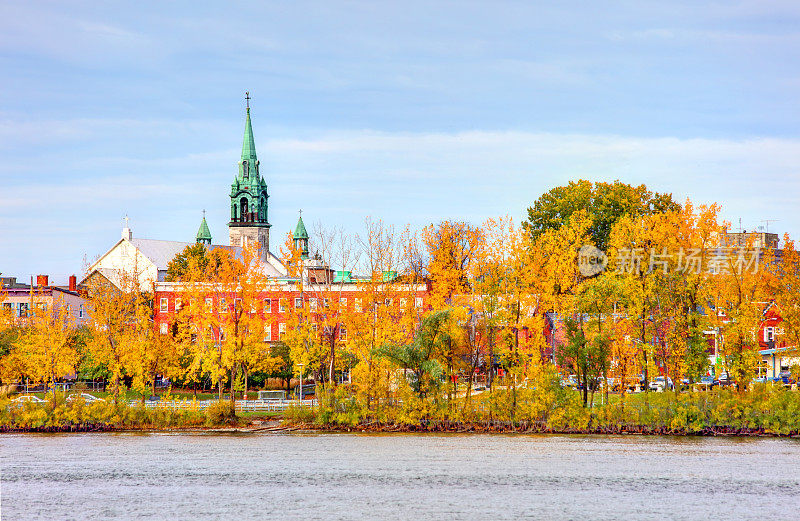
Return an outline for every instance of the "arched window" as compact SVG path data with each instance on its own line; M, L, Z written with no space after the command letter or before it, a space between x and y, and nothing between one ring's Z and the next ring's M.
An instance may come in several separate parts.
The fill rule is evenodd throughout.
M240 201L240 213L241 219L243 222L247 221L248 211L248 203L247 198L243 197L242 197Z
M249 174L249 170L248 163L247 161L243 161L242 164L243 174L244 178L248 178Z

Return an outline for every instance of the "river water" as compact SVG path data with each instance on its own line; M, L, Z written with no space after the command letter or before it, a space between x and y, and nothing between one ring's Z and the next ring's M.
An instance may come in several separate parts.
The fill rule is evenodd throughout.
M800 519L800 440L621 436L495 435L215 434L90 434L71 435L0 435L0 504L2 519L54 519L95 520L122 519L217 520L395 519L430 520L573 519L577 520L750 519L785 520Z

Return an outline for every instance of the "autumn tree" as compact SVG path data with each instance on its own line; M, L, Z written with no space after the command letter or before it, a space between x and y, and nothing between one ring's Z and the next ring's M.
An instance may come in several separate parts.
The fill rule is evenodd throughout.
M425 398L429 393L436 393L443 380L444 370L437 354L445 352L454 341L458 341L457 337L459 326L454 309L436 311L424 318L422 324L415 334L411 342L404 344L385 344L379 350L380 354L409 372L412 376L410 380L411 387L421 398Z
M431 299L434 310L451 305L453 296L467 292L469 281L469 269L479 241L480 229L463 221L451 221L447 220L434 225L429 225L422 230L421 237L427 256L427 272L433 284Z
M226 378L230 385L230 400L234 403L236 375L241 374L246 395L249 375L255 371L270 371L278 361L269 354L269 346L263 341L266 322L261 296L267 287L268 281L261 264L258 244L251 244L237 251L237 256L228 250L220 249L212 250L209 262L204 268L201 262L188 263L192 268L186 275L188 281L182 285L182 304L188 305L186 326L193 330L191 346L194 360L188 371L193 372L199 371L209 374L213 384L217 386L219 399L222 399L223 382Z
M797 249L795 241L791 240L789 236L784 234L784 245L779 258L774 258L773 262L762 267L769 270L771 274L769 292L778 306L782 320L781 324L784 331L784 340L788 346L794 346L795 352L800 344L800 253Z
M58 298L48 299L40 294L31 297L30 312L3 365L4 377L17 376L28 378L35 382L49 385L66 376L74 373L78 362L77 335L73 318L63 299Z
M612 183L597 182L593 183L586 180L570 181L567 186L556 187L541 196L528 210L528 221L524 224L533 241L548 230L556 230L567 224L577 211L586 211L591 222L590 233L593 244L599 248L606 249L614 224L624 216L634 217L679 210L680 206L673 200L671 194L652 193L645 185L633 186L616 180Z
M92 278L88 286L89 312L89 325L91 336L87 346L91 358L97 363L106 367L110 376L114 402L118 402L122 379L127 374L129 362L138 356L136 352L143 348L151 328L152 295L140 292L138 271L135 267L132 271L120 272L116 278L116 285L101 277Z

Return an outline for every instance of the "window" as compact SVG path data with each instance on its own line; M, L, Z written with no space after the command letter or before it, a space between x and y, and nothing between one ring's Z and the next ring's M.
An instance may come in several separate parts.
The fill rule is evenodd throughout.
M347 298L340 298L339 301L340 309L342 309L346 310L347 306Z
M303 302L302 298L295 298L294 301L294 305L295 309L298 309L303 307Z
M423 306L423 298L419 297L416 297L415 300L415 306L417 309L421 309Z
M385 300L385 304L387 307L391 307L393 304L393 299L389 298L386 298Z
M347 331L345 326L340 324L339 331L339 338L342 342L347 340Z
M211 298L206 298L205 301L205 311L208 313L212 312L213 308L213 299Z
M240 298L235 298L234 303L234 311L238 312L242 310L242 299Z
M404 309L407 307L407 299L403 298L401 298L399 302L401 308Z
M225 298L220 298L219 305L219 309L220 313L227 313L228 309L227 308L227 303Z
M310 311L315 312L317 311L317 299L315 298L311 298L309 299Z
M182 299L180 298L176 298L175 301L175 310L178 311L181 309L182 309Z
M245 179L249 177L249 166L247 161L242 161L243 176Z
M266 343L272 340L272 327L271 323L267 323L265 324L264 325L264 335L263 339Z
M323 301L323 305L326 309L330 307L330 300L329 298L325 298Z
M26 303L19 303L18 306L18 316L21 317L27 317L28 315L28 304Z
M271 299L264 299L263 311L266 315L272 313L271 308L272 310L272 304Z
M168 323L165 322L160 324L160 334L165 335L168 333Z
M160 297L160 312L167 312L168 310L168 298L166 298L162 297L161 299Z
M84 316L84 305L80 303L78 315L79 318L83 318ZM178 301L179 303L179 300Z
M220 327L219 330L219 339L220 341L224 341L226 338L226 336L224 328Z
M767 342L773 341L775 337L775 328L773 327L765 327L764 330L764 341Z
M355 298L354 301L354 305L355 311L359 313L362 312L362 299L360 298Z
M279 326L279 339L283 339L284 336L286 332L286 324L284 323L280 323Z
M279 312L283 313L284 312L286 311L286 299L282 298L281 298L279 302Z
M317 333L318 331L318 324L315 322L314 321L311 325L311 328L314 333Z

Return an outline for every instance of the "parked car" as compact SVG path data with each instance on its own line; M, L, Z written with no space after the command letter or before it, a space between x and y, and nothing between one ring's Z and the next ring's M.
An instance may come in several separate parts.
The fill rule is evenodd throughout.
M20 395L12 400L15 404L20 405L27 403L46 403L46 400L37 397L33 395Z
M79 393L77 394L71 394L66 398L67 402L72 402L80 398L84 400L88 404L100 401L100 402L104 402L105 400L101 398L96 397L88 393Z
M695 390L709 390L716 385L714 378L711 376L702 376L700 381L695 383Z
M561 386L570 388L574 389L578 387L577 379L575 375L570 375L565 378L562 378L561 382Z
M714 384L723 387L731 386L735 385L734 381L729 376L728 372L722 372L719 377L719 378L715 380Z
M674 390L674 385L670 377L668 377L659 376L649 383L649 390L658 392L662 392L666 390Z

